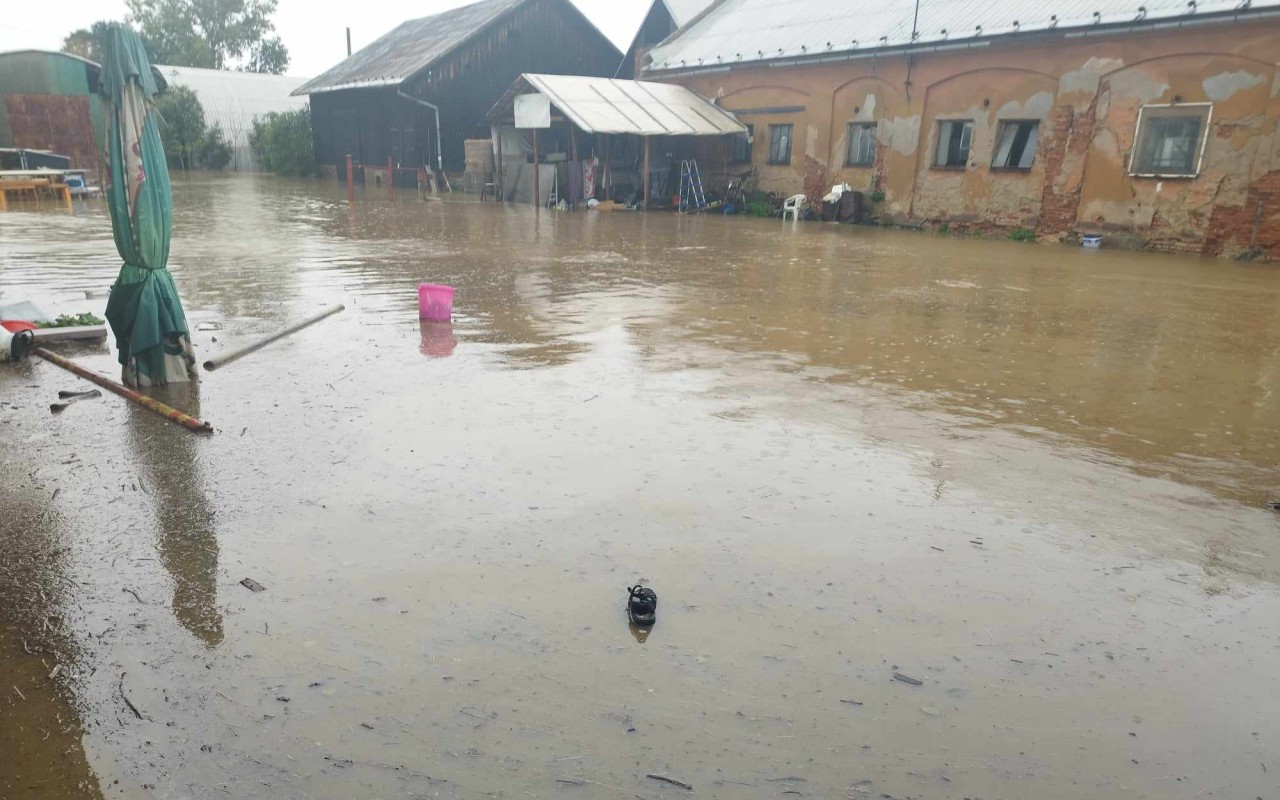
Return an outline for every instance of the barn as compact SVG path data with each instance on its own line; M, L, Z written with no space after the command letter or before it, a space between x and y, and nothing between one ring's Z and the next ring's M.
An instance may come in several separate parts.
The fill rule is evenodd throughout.
M329 173L344 177L347 154L356 163L385 168L389 160L396 166L396 183L416 186L418 168L458 172L465 168L465 141L491 137L485 114L523 72L612 77L622 60L622 53L568 0L486 0L461 8L404 23L293 92L310 96L314 153L318 162Z
M0 53L0 149L49 151L68 157L72 168L96 171L105 129L103 106L98 94L100 65L74 55L58 52L34 50ZM164 76L153 68L153 74L162 90L167 86Z

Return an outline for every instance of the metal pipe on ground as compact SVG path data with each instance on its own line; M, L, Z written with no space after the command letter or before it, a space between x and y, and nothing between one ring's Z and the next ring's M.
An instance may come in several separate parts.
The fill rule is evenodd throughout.
M210 433L214 430L209 423L199 420L154 399L146 396L90 371L70 360L49 351L41 346L33 350L34 354L45 360L162 416L194 432L201 433Z
M204 362L204 368L209 371L213 371L260 349L327 317L345 309L345 305L338 304L327 308L315 315L244 347L216 359L211 359Z

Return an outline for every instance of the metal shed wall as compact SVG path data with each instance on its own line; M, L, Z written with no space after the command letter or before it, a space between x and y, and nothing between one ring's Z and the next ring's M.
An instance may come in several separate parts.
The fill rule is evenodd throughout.
M20 147L52 150L71 157L73 166L91 169L97 168L97 155L104 129L103 106L91 82L91 72L96 73L96 65L65 54L39 51L0 54L0 147Z

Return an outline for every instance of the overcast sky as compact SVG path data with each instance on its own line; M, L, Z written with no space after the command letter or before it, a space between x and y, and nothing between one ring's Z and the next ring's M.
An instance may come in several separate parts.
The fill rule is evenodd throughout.
M353 49L357 50L405 20L425 16L469 4L470 0L361 0L349 3L317 3L313 0L279 0L279 8L274 18L275 26L292 56L288 74L312 78L345 58L345 27L352 27ZM126 13L125 0L54 0L49 4L4 0L4 11L0 13L0 52L18 49L59 49L64 36L74 29L88 26L100 19L123 19ZM650 0L571 0L622 50L626 50L650 4Z

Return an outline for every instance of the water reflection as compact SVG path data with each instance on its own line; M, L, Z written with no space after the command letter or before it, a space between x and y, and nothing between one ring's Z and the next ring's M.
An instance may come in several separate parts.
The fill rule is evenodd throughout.
M177 621L207 646L214 647L223 641L223 618L217 607L217 577L219 550L215 512L199 462L199 439L153 413L131 405L128 420L128 439L150 495L157 529L157 547L161 563L169 574L173 584L172 610ZM199 383L190 383L154 388L152 395L158 400L199 418Z
M420 352L426 356L436 358L444 358L452 355L458 343L453 332L452 322L434 322L420 321Z

